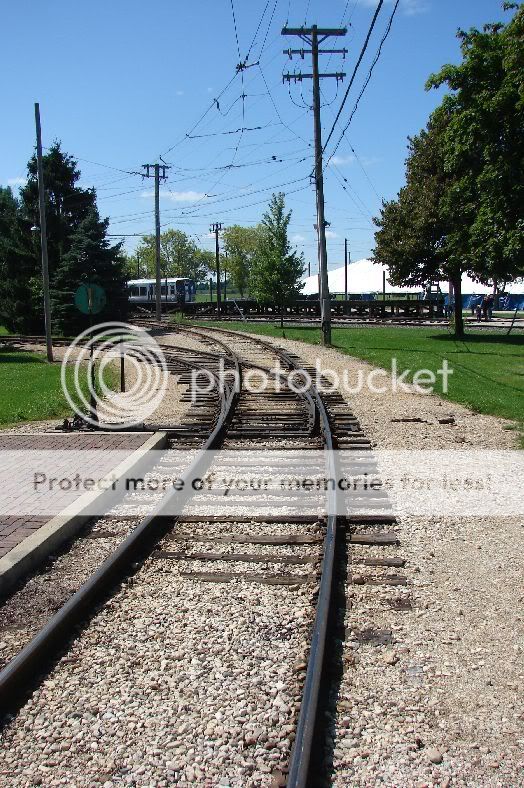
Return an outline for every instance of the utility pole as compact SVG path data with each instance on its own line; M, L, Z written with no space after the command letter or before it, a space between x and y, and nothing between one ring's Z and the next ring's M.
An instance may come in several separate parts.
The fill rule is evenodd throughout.
M345 300L347 303L348 297L348 246L347 237L344 240L344 250L345 272Z
M138 248L136 252L137 264L137 279L140 279L140 254L138 250Z
M40 227L41 243L42 269L44 309L47 361L53 363L53 351L51 329L51 317L50 296L47 239L45 204L45 197L43 173L41 130L39 103L35 103L35 117L37 149L37 166L39 201Z
M227 301L227 269L228 257L227 250L224 254L224 300Z
M344 36L347 32L347 28L335 29L319 28L314 24L311 28L282 28L282 35L290 35L297 36L310 45L311 49L284 50L291 60L294 54L299 54L303 60L306 53L312 56L312 74L296 73L283 75L283 81L292 82L300 82L304 79L313 79L313 102L315 158L314 176L316 191L318 247L319 257L321 324L322 344L331 345L331 311L328 281L327 252L325 230L323 171L320 102L320 78L335 78L337 82L343 80L346 74L342 72L328 73L319 73L319 67L318 60L319 54L341 54L345 57L347 49L319 50L319 45L329 37Z
M219 233L222 229L222 223L217 222L212 224L210 231L215 233L215 244L216 266L217 288L217 313L219 320L221 313L221 291L220 270L220 266Z
M162 312L161 297L161 277L160 254L160 218L159 195L159 186L160 180L166 180L166 170L171 168L169 166L157 164L146 164L142 165L146 172L143 173L143 177L154 177L155 183L155 245L156 291L156 320L161 321ZM150 169L154 169L154 175L150 174ZM159 173L162 169L162 174Z

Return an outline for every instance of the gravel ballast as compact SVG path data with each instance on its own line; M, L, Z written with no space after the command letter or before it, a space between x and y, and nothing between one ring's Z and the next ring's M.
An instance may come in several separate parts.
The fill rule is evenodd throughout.
M352 786L515 786L524 784L524 526L520 518L484 517L480 511L478 517L401 517L396 529L401 547L376 548L349 546L350 572L346 587L347 607L344 623L347 632L343 655L343 674L333 727L333 742L327 747L327 757L333 761L333 783L341 788ZM516 449L515 433L508 430L509 421L472 413L462 406L431 395L415 393L377 394L365 389L347 399L373 445L380 449ZM314 365L317 359L340 374L348 369L351 377L373 370L373 366L333 350L325 350L298 342L278 340L277 344L297 354L305 362ZM407 560L404 569L372 569L358 564L359 558L400 557ZM393 571L406 577L408 586L360 584L359 575L382 580ZM373 645L357 636L364 631L391 632L391 644ZM393 422L394 418L420 418L421 422ZM451 423L439 424L444 414L454 417Z

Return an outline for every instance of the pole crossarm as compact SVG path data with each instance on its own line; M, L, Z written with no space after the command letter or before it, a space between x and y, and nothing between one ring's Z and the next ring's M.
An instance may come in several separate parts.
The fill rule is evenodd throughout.
M293 81L295 82L300 82L305 79L314 79L315 75L311 73L304 74L299 72L299 73L290 74L290 73L283 74L283 82L287 81L289 82ZM336 72L332 73L319 73L317 78L334 78L338 81L343 80L347 73L344 72Z
M289 48L283 50L283 54L287 54L291 60L294 54L299 54L303 60L305 55L306 54L312 54L312 49L293 49ZM349 51L345 48L341 49L328 49L319 50L319 54L342 54L344 58Z
M347 28L319 28L315 26L313 27L308 27L293 28L283 27L281 33L283 35L291 35L302 36L307 35L312 36L314 31L319 36L329 37L332 36L345 36L347 33Z

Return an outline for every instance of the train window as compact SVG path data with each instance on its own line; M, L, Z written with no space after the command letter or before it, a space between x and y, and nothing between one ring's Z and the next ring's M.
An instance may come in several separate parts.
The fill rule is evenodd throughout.
M146 294L146 287L141 287L140 286L139 291L140 296L145 296Z
M130 295L133 297L135 297L139 295L139 291L138 287L131 287L130 290Z
M176 290L175 285L171 284L170 287L170 294L173 295L175 294Z
M165 295L166 293L166 289L165 285L162 285L161 288L161 295Z

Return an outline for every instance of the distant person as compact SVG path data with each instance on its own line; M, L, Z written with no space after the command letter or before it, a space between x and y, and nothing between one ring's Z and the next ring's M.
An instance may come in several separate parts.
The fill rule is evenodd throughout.
M482 297L479 297L477 301L476 308L476 317L477 321L481 321L482 309Z
M494 297L493 294L489 294L487 298L487 315L488 315L487 319L491 321L493 316Z

